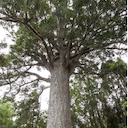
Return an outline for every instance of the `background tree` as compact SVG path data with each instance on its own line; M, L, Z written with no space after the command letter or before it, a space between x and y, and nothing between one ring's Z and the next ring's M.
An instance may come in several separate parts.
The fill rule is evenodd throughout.
M13 124L14 126L13 122L14 123L13 121L14 111L10 103L4 103L2 98L0 101L0 127L6 127L13 128Z
M8 27L9 26L18 26L18 31L11 34L13 37L15 44L10 47L10 54L5 58L11 62L6 65L2 65L1 69L0 80L0 86L9 85L9 93L12 89L12 95L14 95L26 88L30 88L30 92L34 87L42 93L42 81L51 82L50 93L49 108L48 113L47 128L71 128L70 98L69 87L69 79L72 74L78 73L80 74L85 73L87 74L92 73L99 63L99 61L104 61L112 57L115 52L119 53L127 49L125 49L120 46L126 45L126 1L122 0L115 0L113 1L109 0L105 1L101 0L100 1L86 0L72 0L72 2L69 0L25 0L27 1L22 0L18 1L14 0L13 1L7 0L0 0L0 16L1 24ZM44 68L48 70L51 74L51 78L44 78L39 74L31 70L36 67L40 71ZM33 83L36 83L37 86L32 87ZM83 69L87 69L84 73Z
M80 128L109 128L113 128L115 127L120 128L124 128L127 126L126 121L127 117L126 110L126 105L124 105L127 101L127 92L126 94L127 86L127 65L119 58L118 57L116 61L111 60L101 64L100 72L94 71L96 75L93 74L86 76L77 77L73 83L71 85L71 93L72 105L71 109L72 109L73 126L76 125L80 126Z
M16 114L15 127L18 128L24 127L25 128L46 128L46 115L47 115L46 113L41 111L39 101L39 96L36 90L35 90L28 95L26 95L26 90L25 92L24 96L25 95L28 97L24 100L22 100L16 104L15 108L16 110Z

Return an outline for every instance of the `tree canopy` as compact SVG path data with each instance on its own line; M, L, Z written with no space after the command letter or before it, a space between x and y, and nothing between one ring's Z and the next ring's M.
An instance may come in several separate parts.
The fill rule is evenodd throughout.
M1 0L0 3L0 15L1 25L9 27L18 26L18 31L15 33L11 33L15 42L15 44L11 46L10 54L4 58L1 54L1 61L2 71L0 77L0 85L6 85L11 84L11 89L15 88L18 92L23 85L35 84L39 85L40 81L44 80L44 81L48 82L51 80L42 77L37 74L29 71L34 67L38 68L39 71L43 67L50 71L56 61L62 59L63 64L65 68L68 68L70 76L74 71L77 66L77 72L82 72L81 68L82 69L88 67L92 70L98 63L94 62L95 64L92 66L88 65L96 58L102 61L107 57L112 57L115 51L119 50L121 53L125 48L121 46L126 44L126 1L122 0L118 0L110 1L112 0L102 1L104 0L91 1L73 0L72 2L67 0L42 1L38 0L15 1ZM6 58L10 60L8 66L4 63L7 63ZM31 82L29 78L32 76L36 76L31 80ZM16 85L19 85L18 89Z
M81 128L100 128L98 127L105 128L113 128L115 127L120 128L124 128L128 125L126 124L127 120L127 109L126 111L127 104L126 106L127 98L127 91L126 93L127 87L127 65L119 58L115 61L112 60L105 63L102 63L98 77L93 75L89 75L81 77L82 78L76 77L76 78L74 82L72 82L71 87L71 97L72 108L71 106L72 114L73 126L77 125Z
M66 105L70 103L68 102L64 104L58 103L59 101L68 101L69 93L66 93L68 89L68 82L71 75L76 75L80 78L87 75L97 75L101 74L104 78L103 82L106 83L110 78L103 73L98 72L98 67L103 61L104 63L102 66L103 70L109 68L108 73L111 69L115 73L116 66L113 67L114 62L108 61L117 54L120 54L126 52L126 14L127 12L126 1L122 0L63 0L17 0L0 0L0 23L2 26L10 31L10 29L12 30L10 34L13 38L14 44L10 46L10 51L8 55L0 55L1 60L0 61L0 86L8 86L8 92L5 93L9 95L14 96L19 93L25 92L28 96L34 89L40 95L46 87L41 83L44 81L52 84L51 89L53 96L51 96L52 102L54 98L55 99L50 108L55 107L57 102L61 111L66 108L69 109ZM36 68L38 71L42 71L42 69L47 69L51 74L50 78L45 78L39 73L31 71ZM67 84L66 88L64 92L62 88L63 84ZM17 32L13 31L15 26L17 26ZM67 96L63 96L63 91L66 95ZM108 88L108 85L103 84ZM88 82L88 79L84 79ZM61 98L58 101L57 98ZM57 73L59 74L57 77ZM118 75L118 77L122 77Z

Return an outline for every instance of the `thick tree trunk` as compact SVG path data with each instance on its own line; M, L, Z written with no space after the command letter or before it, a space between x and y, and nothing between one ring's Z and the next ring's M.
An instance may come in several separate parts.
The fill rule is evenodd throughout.
M51 81L50 94L49 106L48 113L47 128L71 128L71 118L70 105L70 101L69 84L69 78L68 71L65 69L64 68L61 63L56 63L56 65L54 65L54 69L52 71Z

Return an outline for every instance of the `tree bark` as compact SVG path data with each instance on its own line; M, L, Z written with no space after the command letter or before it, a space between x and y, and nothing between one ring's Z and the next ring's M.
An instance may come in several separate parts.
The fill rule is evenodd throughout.
M62 62L57 62L54 66L54 67L51 71L51 80L50 95L49 104L48 115L47 124L47 128L71 128L71 119L70 104L70 100L69 83L69 77L68 70L66 70L62 64Z

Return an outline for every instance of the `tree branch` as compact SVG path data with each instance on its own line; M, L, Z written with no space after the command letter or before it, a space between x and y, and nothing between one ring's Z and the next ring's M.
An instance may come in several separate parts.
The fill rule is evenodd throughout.
M68 67L70 58L70 55L72 44L71 42L68 42L67 49L67 58L66 61L67 59L66 65L66 69Z
M31 65L29 68L24 71L19 73L16 78L15 77L15 74L14 76L10 78L4 78L7 79L10 81L5 81L7 82L0 85L0 86L9 85L10 83L10 85L16 81L26 72L30 69L31 69ZM13 80L11 81L12 78L14 78L16 79Z
M108 47L104 49L106 49L117 50L122 50L127 51L127 48L115 48L111 47L111 48Z
M9 22L19 23L24 25L27 29L34 33L34 35L36 35L40 40L41 38L41 40L43 43L47 53L50 64L51 66L52 64L52 60L51 62L52 59L51 58L52 56L46 43L41 34L29 23L30 19L26 18L28 19L23 20L19 19L15 14L15 17L11 16L7 17L0 17L0 21L1 20Z
M24 72L30 75L36 76L39 80L42 80L46 82L50 82L50 79L48 78L41 77L41 76L35 73L27 71L28 72Z
M32 51L32 53L28 53L23 55L24 57L26 55L32 57L30 58L34 58L35 61L37 61L36 65L38 66L42 66L49 70L49 64L46 58L46 56L41 53L35 52L37 51Z
M23 25L27 26L25 27L29 29L28 30L32 31L36 36L40 38L44 45L47 53L50 64L52 65L51 56L51 54L47 45L43 38L40 34L40 32L39 34L33 26L30 26L32 25L28 23Z
M20 91L22 86L27 85L25 84L29 84L33 82L39 80L37 79L35 80L34 80L30 82L24 84L20 86L19 87L18 91L17 92L14 96L18 94ZM49 86L43 87L42 88L41 92L39 93L39 97L41 95L44 90L50 88L50 84Z
M49 86L43 87L43 90L50 88L50 84Z
M23 22L17 19L13 19L8 17L0 17L0 21L1 20L9 22L19 23L23 24Z

